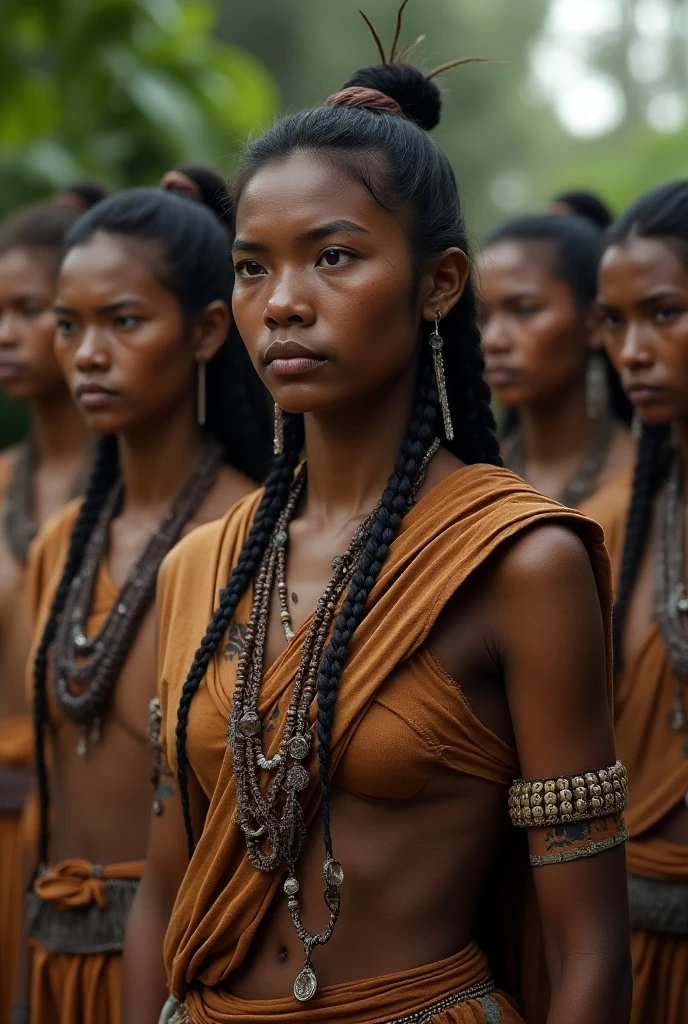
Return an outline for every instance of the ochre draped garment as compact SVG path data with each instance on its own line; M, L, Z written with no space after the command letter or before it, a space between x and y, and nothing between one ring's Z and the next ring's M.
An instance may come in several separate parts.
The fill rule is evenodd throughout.
M48 950L32 938L31 1009L31 1024L121 1024L121 953L86 954L58 953ZM68 505L44 528L32 549L28 572L28 590L30 607L35 624L34 647L27 671L27 688L31 693L33 685L32 667L36 644L40 638L66 558L72 531L82 499L77 499ZM68 860L52 867L50 875L36 879L34 890L39 896L63 909L97 901L102 888L90 875L88 861ZM118 593L103 560L97 576L91 609L86 625L87 635L91 636L102 626ZM104 865L103 878L139 879L143 871L144 861ZM54 700L50 677L46 685L52 725L59 720L59 712Z
M24 851L33 838L31 829L27 827L27 818L15 813L0 814L0 1024L6 1024L13 1000L17 965L17 953L21 939L23 896ZM33 739L31 717L27 714L0 720L0 769L26 769L31 767L33 759ZM13 464L11 457L0 458L0 501L4 500L4 495L10 480Z
M668 662L659 624L654 620L615 685L615 728L617 755L627 767L629 779L629 805L625 818L632 838L626 845L628 870L633 874L656 880L688 883L688 847L671 842L652 834L652 829L685 799L688 792L688 759L682 749L686 734L670 730L668 723L674 700L675 676ZM632 1024L686 1024L688 1020L688 935L673 935L634 929L631 937L634 977ZM630 501L632 474L626 470L585 505L584 512L602 524L616 579L620 568L627 512Z
M605 623L610 619L611 577L600 530L578 513L541 496L508 471L477 464L455 472L428 493L406 517L381 570L364 619L352 641L340 686L332 737L332 772L345 789L356 779L371 788L383 756L370 765L371 750L382 743L403 765L403 774L429 772L441 765L503 785L506 817L506 788L518 771L516 753L481 724L423 643L452 593L505 541L536 523L559 520L573 527L586 544L596 577ZM474 945L441 964L432 964L383 979L371 979L322 989L310 1003L301 1006L292 999L244 1002L231 994L224 983L244 961L259 926L277 893L283 877L259 872L249 864L241 831L232 821L237 799L226 735L236 664L237 627L248 620L252 598L249 590L237 608L227 650L222 642L191 705L187 741L189 761L211 803L204 830L179 893L166 938L165 954L170 990L187 1003L193 1024L212 1024L255 1019L267 1024L332 1020L358 1024L386 1021L424 1007L486 975L486 963ZM159 575L160 679L164 742L173 768L178 699L193 656L252 521L260 495L253 495L238 504L223 520L198 529L167 557ZM263 720L291 687L308 621L264 676L259 709ZM436 1018L443 1022L513 1022L522 1020L502 994L490 996L494 1010L475 1001L460 1003ZM545 1021L547 996L540 984L543 970L541 951L511 933L501 936L512 954L523 951L539 978L525 992L539 1009L525 1012L529 1024ZM391 729L381 710L391 708L396 719L431 740L396 748L381 731ZM312 822L320 804L315 762L311 763L311 783L304 795L306 820ZM278 748L282 727L275 732L266 755ZM520 886L510 889L511 910L522 890ZM378 744L369 741L375 727Z
M121 1020L121 953L76 954L51 952L35 939L31 939L32 963L31 990L31 1024L118 1024ZM143 872L144 861L107 865L98 879L93 877L93 866L85 861L71 860L55 865L50 874L36 879L34 890L44 901L55 904L58 909L84 908L93 902L104 908L107 902L106 881L112 879L139 880Z

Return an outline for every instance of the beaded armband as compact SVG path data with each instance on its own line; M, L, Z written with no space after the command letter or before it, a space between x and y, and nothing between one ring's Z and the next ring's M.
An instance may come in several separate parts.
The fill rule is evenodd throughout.
M572 776L530 781L519 779L514 782L509 791L509 812L513 825L523 827L543 827L555 824L587 820L623 812L627 805L627 773L622 763L618 760L615 765L609 768Z

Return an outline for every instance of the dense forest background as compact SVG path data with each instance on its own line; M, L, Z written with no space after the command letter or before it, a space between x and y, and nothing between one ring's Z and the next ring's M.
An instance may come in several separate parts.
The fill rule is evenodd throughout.
M210 162L229 175L248 133L267 125L282 111L318 104L356 69L377 59L373 42L357 10L362 5L387 41L392 37L398 0L160 0L1 0L0 15L0 216L28 201L48 196L68 180L84 176L100 179L113 188L156 183L164 170L183 160ZM538 208L560 188L596 188L618 211L645 188L688 173L688 0L410 0L403 37L408 44L422 36L414 58L427 69L455 57L476 55L492 58L496 63L464 67L443 76L444 116L437 134L455 166L471 231L476 240L498 220L521 210Z

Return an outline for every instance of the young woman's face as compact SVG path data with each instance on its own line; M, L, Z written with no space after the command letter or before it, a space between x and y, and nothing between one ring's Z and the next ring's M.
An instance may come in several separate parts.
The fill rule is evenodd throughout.
M265 166L254 174L242 193L237 210L236 237L233 253L236 276L233 297L234 318L258 373L280 406L290 412L327 411L374 399L399 385L400 378L415 374L419 349L420 316L415 303L407 233L398 217L380 207L365 189L326 161L310 154L294 154Z
M505 407L525 406L555 401L584 378L590 343L589 325L568 284L551 271L553 255L548 244L505 239L486 249L480 257L480 285L486 308L482 331L487 378L493 391Z
M688 417L688 266L673 248L664 241L636 237L606 250L600 269L598 300L602 315L602 330L605 347L621 378L623 387L643 420L652 425Z
M156 271L161 267L163 256L155 243L98 231L90 240L69 250L60 270L55 308L58 320L56 343L57 356L72 393L89 427L97 432L122 433L163 422L180 404L188 403L191 410L196 367L193 348L177 296L162 283Z
M39 249L16 247L0 255L0 383L8 395L15 399L33 401L47 398L53 393L64 390L65 385L54 351L56 321L53 309L57 257L52 253Z

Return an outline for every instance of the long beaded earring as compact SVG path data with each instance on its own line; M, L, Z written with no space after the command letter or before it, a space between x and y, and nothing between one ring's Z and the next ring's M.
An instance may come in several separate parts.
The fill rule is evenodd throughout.
M432 352L438 394L443 420L446 439L451 442L454 438L454 431L450 412L442 353L443 341L439 333L439 325L442 315L440 310L435 310L435 326L429 338L429 342Z
M275 455L279 455L283 453L284 445L284 412L276 402L274 405L274 430L273 451Z
M206 423L206 367L205 360L200 359L198 363L197 378L197 416L199 426L203 427Z

